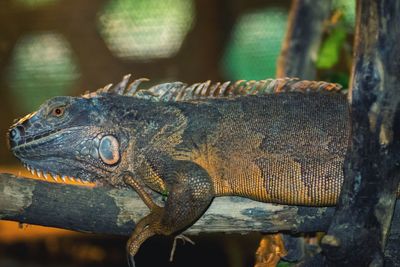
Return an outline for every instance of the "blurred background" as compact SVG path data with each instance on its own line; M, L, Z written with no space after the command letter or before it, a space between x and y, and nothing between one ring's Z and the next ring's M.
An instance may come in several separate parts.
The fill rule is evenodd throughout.
M124 74L131 73L136 78L145 77L150 78L149 86L155 83L178 80L191 83L210 79L216 81L271 78L275 76L276 62L285 33L291 1L286 0L96 0L0 0L0 136L5 140L5 133L14 120L38 108L43 101L57 95L68 95L77 96L87 90L93 90L111 82L117 83ZM34 226L21 226L16 223L0 222L0 266L125 266L125 237L105 237ZM167 265L172 238L156 238L146 242L138 257L138 266L251 266L258 241L257 235L248 237L224 235L202 235L194 238L196 245L178 246L175 263ZM331 18L324 24L324 35L317 59L318 79L340 83L347 88L351 64L355 6L354 0L334 0ZM0 145L0 171L20 173L27 176L8 151L6 142L2 141Z

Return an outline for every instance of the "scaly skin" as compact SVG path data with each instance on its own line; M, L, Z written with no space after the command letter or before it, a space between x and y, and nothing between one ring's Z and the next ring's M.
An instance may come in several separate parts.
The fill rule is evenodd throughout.
M155 234L170 234L178 232L194 223L205 211L215 196L230 195L242 196L265 202L313 206L332 205L336 204L343 178L342 168L349 138L349 108L344 95L336 92L327 92L328 88L337 90L337 85L287 79L245 83L239 82L229 87L225 84L212 86L208 83L186 87L180 83L164 84L142 91L136 89L140 82L135 82L126 90L128 76L114 88L107 87L80 97L56 97L43 104L37 112L30 114L13 125L9 132L10 146L14 155L30 168L43 174L50 173L79 178L85 181L121 186L128 185L136 190L152 212L138 223L128 243L128 252L133 256L145 240ZM168 197L164 207L157 206L145 190L146 186Z

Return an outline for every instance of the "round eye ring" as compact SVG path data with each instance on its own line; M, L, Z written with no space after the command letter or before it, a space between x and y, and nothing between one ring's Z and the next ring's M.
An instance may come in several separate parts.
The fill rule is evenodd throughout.
M119 162L120 158L119 147L120 146L118 140L115 136L111 135L105 135L101 140L99 146L99 151L100 157L105 164L109 165L113 165Z
M53 109L51 113L52 113L53 116L58 117L64 116L63 115L65 110L65 107L57 107Z

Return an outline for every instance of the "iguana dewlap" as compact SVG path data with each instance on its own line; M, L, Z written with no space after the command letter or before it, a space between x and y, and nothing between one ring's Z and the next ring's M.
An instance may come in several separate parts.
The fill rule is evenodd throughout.
M138 223L128 243L128 249L132 256L147 238L155 234L169 234L178 232L194 223L205 211L215 196L228 195L238 195L265 202L313 206L332 205L336 203L343 180L343 163L350 135L349 105L344 95L338 92L339 86L335 84L285 79L216 84L204 83L187 86L181 82L162 84L146 89L137 89L142 80L137 80L127 87L129 75L114 87L109 86L79 97L56 97L44 103L39 110L21 119L11 127L8 135L12 152L27 167L40 175L59 175L64 179L68 176L92 182L106 183L116 186L128 184L136 190L152 212ZM149 188L167 196L164 207L156 206L144 188Z

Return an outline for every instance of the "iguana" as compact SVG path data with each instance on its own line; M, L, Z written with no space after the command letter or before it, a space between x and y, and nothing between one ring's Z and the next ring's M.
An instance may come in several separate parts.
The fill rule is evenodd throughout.
M239 81L235 83L200 83L189 86L181 82L165 83L141 90L138 86L147 79L137 79L128 86L129 74L117 86L108 85L92 93L87 93L80 97L55 97L42 104L39 110L26 116L15 123L8 132L9 144L14 155L30 170L40 176L58 175L64 180L69 176L85 181L122 186L129 185L139 194L151 212L137 224L126 246L133 264L133 257L145 240L156 234L168 235L179 232L193 224L205 211L215 196L236 195L260 201L296 205L322 206L335 205L338 198L343 180L343 164L350 136L350 110L345 95L339 92L341 87L337 84L287 78L256 81ZM148 193L148 188L166 196L165 206L161 207L155 203Z

